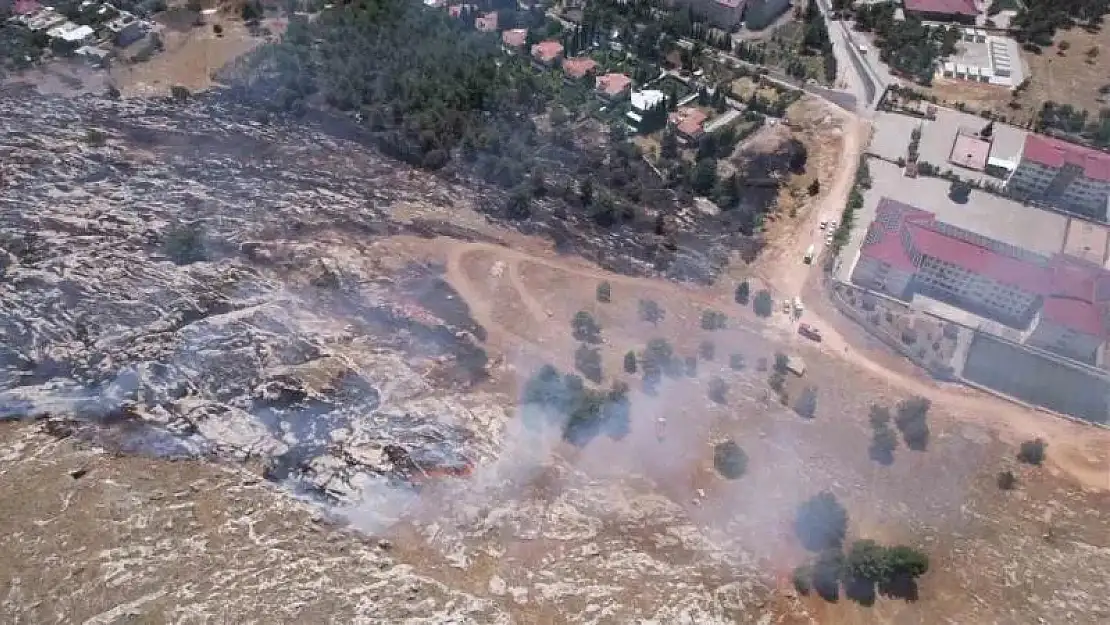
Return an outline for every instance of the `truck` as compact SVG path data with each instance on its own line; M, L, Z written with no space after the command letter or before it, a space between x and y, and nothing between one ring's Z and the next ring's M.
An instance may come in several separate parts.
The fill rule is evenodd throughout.
M795 296L792 303L795 317L800 317L804 311L804 307L799 297Z
M804 337L815 342L822 342L822 337L818 329L805 323L801 323L798 327L798 333Z
M803 260L804 264L811 264L815 253L815 246L812 244L810 244L805 253Z

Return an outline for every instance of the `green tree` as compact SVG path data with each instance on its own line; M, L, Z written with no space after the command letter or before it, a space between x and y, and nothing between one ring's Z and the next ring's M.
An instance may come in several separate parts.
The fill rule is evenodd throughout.
M715 159L711 158L703 158L697 162L692 173L691 186L695 193L704 196L710 195L717 181L717 163Z
M807 564L801 565L795 568L792 575L792 582L797 592L802 595L808 595L812 589L813 573L813 567Z
M901 432L907 447L917 451L925 451L927 447L930 433L926 419L931 403L928 399L918 396L914 396L899 403L896 408L895 424Z
M701 323L701 328L704 330L713 331L726 328L727 323L727 318L724 314L717 311L707 310L702 312Z
M813 564L813 570L812 585L817 594L829 601L836 601L839 596L840 582L844 567L844 559L839 547L821 551Z
M877 405L872 405L869 419L873 430L872 440L869 449L869 454L872 459L880 464L889 466L894 460L893 453L897 446L897 437L890 426L891 418L890 411L885 407Z
M573 335L575 339L582 342L595 344L601 342L601 328L592 315L585 311L578 311L572 320Z
M714 467L723 477L732 480L741 478L746 471L748 464L748 457L741 447L734 441L730 439L714 446Z
M630 350L624 355L624 371L629 374L635 374L637 371L637 360L635 352Z
M744 355L739 353L735 353L730 355L729 363L730 369L738 371L744 369L746 364Z
M608 303L611 301L611 286L609 282L606 281L599 284L596 290L596 298L599 302Z
M817 196L820 192L820 184L818 179L814 179L807 187L807 191L808 195L813 196Z
M907 546L899 545L887 549L886 557L890 580L900 577L915 578L925 574L929 570L930 562L928 556L922 552Z
M1047 443L1038 437L1037 439L1025 441L1021 444L1017 456L1018 460L1024 463L1034 465L1038 465L1042 464L1046 456L1046 451Z
M688 377L696 377L698 372L698 361L696 356L688 356L684 359L685 367L685 375Z
M789 358L784 354L780 352L776 352L774 355L773 367L773 371L777 373L784 374L788 372L789 368Z
M765 318L770 317L773 312L774 303L770 292L764 289L757 292L753 302L753 309L756 315Z
M639 304L639 315L642 320L650 323L657 324L665 318L665 311L660 307L658 303L653 300L640 299Z
M887 549L872 540L866 539L853 542L847 554L846 561L847 572L856 579L878 583L886 580L891 576L891 571Z
M746 280L737 285L735 292L735 299L736 303L745 306L749 303L750 287L749 283Z
M794 406L794 410L798 415L808 419L814 419L817 406L817 398L816 387L808 386L803 389Z
M600 354L598 349L585 344L581 344L575 353L575 363L576 369L580 372L588 379L596 383L600 383L602 376L602 366Z
M811 551L818 552L830 549L839 550L846 534L848 518L846 511L833 494L826 490L802 503L798 510L795 521L795 532L803 545Z

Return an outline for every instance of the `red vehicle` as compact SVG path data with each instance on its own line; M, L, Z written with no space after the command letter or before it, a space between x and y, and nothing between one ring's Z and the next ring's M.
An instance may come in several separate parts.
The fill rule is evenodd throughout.
M804 337L813 341L818 342L822 342L822 337L818 329L805 323L801 323L798 328L798 333Z

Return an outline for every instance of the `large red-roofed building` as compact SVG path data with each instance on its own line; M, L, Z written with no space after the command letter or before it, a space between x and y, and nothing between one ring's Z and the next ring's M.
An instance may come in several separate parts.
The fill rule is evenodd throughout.
M1019 164L1007 180L1006 189L1020 198L1041 201L1065 210L1101 220L1107 219L1107 205L1110 200L1110 154L1043 135L1029 134L1026 138Z
M976 5L974 0L904 0L904 10L907 15L913 15L923 20L933 21L956 22L970 24L974 24L976 19L980 12Z
M1110 273L1096 265L1061 254L1044 256L938 221L932 213L883 197L869 226L852 277L852 282L908 300L916 292L942 299L971 311L1029 330L1025 343L1092 362L1107 334L1107 314L1110 309Z

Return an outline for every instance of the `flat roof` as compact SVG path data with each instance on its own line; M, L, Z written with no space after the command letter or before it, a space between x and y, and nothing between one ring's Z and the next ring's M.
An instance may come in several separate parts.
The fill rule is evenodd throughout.
M1069 223L1063 249L1065 254L1103 266L1107 250L1108 235L1110 231L1106 226L1072 218Z
M991 143L969 133L962 132L957 134L948 158L951 163L970 169L981 171L986 167L991 147Z

